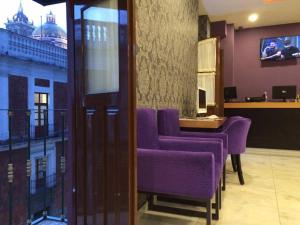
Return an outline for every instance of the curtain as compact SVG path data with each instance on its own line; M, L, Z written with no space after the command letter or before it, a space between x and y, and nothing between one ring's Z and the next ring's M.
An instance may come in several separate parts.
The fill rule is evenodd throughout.
M205 40L199 42L198 45L198 73L212 72L216 72L216 56L217 40L216 38L213 38Z

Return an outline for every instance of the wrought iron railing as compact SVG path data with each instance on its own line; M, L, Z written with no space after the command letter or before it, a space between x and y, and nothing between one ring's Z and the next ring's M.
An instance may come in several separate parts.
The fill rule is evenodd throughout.
M66 164L65 152L67 141L66 134L67 136L66 121L67 119L66 110L62 109L48 110L39 111L33 110L24 110L18 109L0 110L0 201L2 205L7 205L7 207L0 207L0 217L1 223L10 225L17 224L35 225L44 220L52 220L66 222L65 193L65 186ZM36 113L42 113L42 115L37 116ZM43 122L37 120L42 118Z

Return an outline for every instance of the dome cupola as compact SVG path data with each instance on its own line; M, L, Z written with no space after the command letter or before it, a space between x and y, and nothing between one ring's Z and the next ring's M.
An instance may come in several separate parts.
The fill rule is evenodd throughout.
M22 3L20 2L19 8L17 13L13 16L11 20L9 19L7 19L7 23L5 23L6 27L6 29L12 32L17 33L24 36L31 36L32 33L34 29L33 22L29 22L29 21L28 17L24 14L23 7Z
M55 45L59 47L67 48L67 35L65 31L61 27L56 24L56 16L50 11L46 18L46 22L42 25L35 29L32 34L32 37L39 40L48 42Z

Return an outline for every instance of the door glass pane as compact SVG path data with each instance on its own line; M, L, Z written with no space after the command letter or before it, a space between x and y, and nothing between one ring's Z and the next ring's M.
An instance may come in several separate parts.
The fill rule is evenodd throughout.
M40 103L42 103L46 104L47 102L47 96L49 95L45 94L41 94L40 97Z
M39 118L39 113L37 112L35 112L35 120L38 120Z
M43 120L44 120L44 112L40 113L40 119Z
M35 103L39 103L39 94L37 93L35 93Z
M206 101L207 105L214 105L216 104L215 99L215 73L199 73L198 76L198 88L202 89L206 91Z
M85 59L85 72L86 76L85 81L86 94L91 94L115 92L119 92L119 34L118 27L119 19L118 4L117 0L110 0L108 1L103 1L95 6L87 8L83 12L83 22L85 49L84 55Z

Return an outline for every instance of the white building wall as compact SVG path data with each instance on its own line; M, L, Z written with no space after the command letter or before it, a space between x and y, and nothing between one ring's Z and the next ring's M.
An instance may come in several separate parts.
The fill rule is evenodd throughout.
M0 140L4 140L8 139L8 112L7 110L9 106L8 97L8 79L7 75L2 76L1 74L0 77L0 86L1 84L0 93Z
M35 120L34 107L34 77L30 77L29 75L28 80L28 109L31 110L31 114L30 121L31 127L33 128L35 124ZM35 129L31 129L31 135L34 136L35 136Z
M34 39L25 37L9 32L1 28L0 31L0 111L0 140L8 140L8 114L7 110L9 107L9 88L8 79L9 75L28 77L28 109L34 109L34 93L38 92L49 93L49 109L53 111L49 114L49 123L50 125L54 124L54 112L53 114L54 104L54 81L67 83L67 53L66 49L59 48ZM56 150L55 143L51 143L47 142L47 155L48 161L46 174L49 176L56 174ZM31 157L32 167L31 180L36 180L36 159L43 157L43 144L36 144L39 146L34 146L31 150ZM35 86L35 78L50 80L50 87L47 88ZM32 110L31 117L31 124L34 128L34 113ZM35 187L33 187L32 192L35 193ZM31 130L34 132L35 128Z
M66 68L67 66L67 50L42 41L16 34L8 31L0 27L0 54L8 55L14 57L25 59L31 61L39 62Z
M0 78L1 76L0 85L0 109L8 109L9 94L8 91L8 76L11 75L27 77L28 79L28 109L34 109L34 92L41 92L49 94L49 126L51 133L54 128L54 115L53 111L54 107L54 82L60 82L67 83L67 70L56 66L37 62L27 61L20 59L14 58L7 56L0 55ZM0 122L0 140L6 140L8 137L7 112L5 113L0 113L0 121L3 121L3 126ZM41 87L35 86L35 78L46 79L50 81L50 87ZM34 118L34 113L32 110L31 117L31 125L33 128L35 123ZM35 129L31 129L33 136Z

